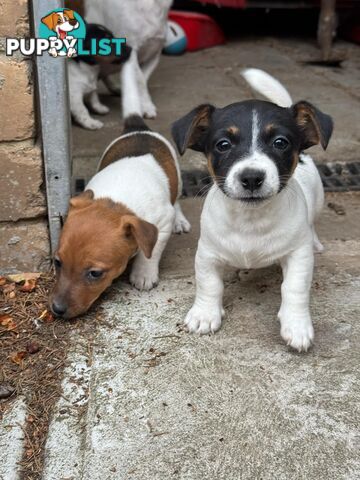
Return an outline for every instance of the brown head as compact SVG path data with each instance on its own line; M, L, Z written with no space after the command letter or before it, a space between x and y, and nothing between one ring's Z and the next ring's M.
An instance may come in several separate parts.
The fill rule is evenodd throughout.
M93 303L110 284L116 278L124 272L130 259L140 250L149 258L157 240L158 232L155 226L141 219L123 205L107 199L94 200L93 191L89 190L71 200L69 213L60 238L59 245L54 260L56 271L56 283L50 299L50 304L54 313L67 319L72 318L86 312Z

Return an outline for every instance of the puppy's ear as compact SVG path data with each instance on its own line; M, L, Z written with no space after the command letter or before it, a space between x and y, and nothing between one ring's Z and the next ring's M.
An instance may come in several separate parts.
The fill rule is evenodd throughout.
M296 118L296 121L303 133L303 140L302 149L306 149L312 146L320 143L324 150L327 148L333 129L333 123L332 118L328 115L323 113L311 104L305 101L301 101L293 105L292 109Z
M41 19L41 22L45 24L50 30L54 30L55 26L56 26L58 17L57 13L54 12L46 16Z
M157 241L158 237L158 230L156 226L139 218L134 215L125 215L122 220L122 224L121 226L123 234L127 236L133 236L137 242L138 246L147 258L151 258L152 252Z
M181 156L188 147L194 150L203 152L205 147L205 141L209 129L211 117L215 109L215 107L209 104L204 104L199 106L172 124L172 135Z
M79 195L74 197L70 199L70 207L73 208L83 208L90 205L92 202L94 198L94 192L90 189L85 191Z
M71 19L75 19L74 11L70 9L65 9L63 12Z

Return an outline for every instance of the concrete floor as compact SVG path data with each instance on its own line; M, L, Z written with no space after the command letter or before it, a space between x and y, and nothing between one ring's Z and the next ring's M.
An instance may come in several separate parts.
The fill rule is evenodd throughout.
M280 337L276 315L280 301L280 272L276 267L257 271L228 273L225 294L226 317L221 330L214 336L196 337L183 332L182 322L194 296L193 260L199 235L200 198L183 200L183 207L193 226L191 234L172 238L163 258L160 287L149 293L139 293L120 280L106 296L103 303L103 320L98 331L91 356L79 377L79 369L87 355L86 338L74 339L69 369L64 381L67 399L59 402L48 438L44 479L167 479L196 480L281 479L354 480L360 477L359 356L360 327L359 277L360 197L356 194L328 194L327 200L344 206L347 213L341 217L327 207L317 229L327 251L317 257L312 296L312 309L317 341L310 353L301 355L288 350ZM357 47L343 44L352 55L342 70L303 67L298 61L317 55L314 47L308 44L305 55L303 42L266 39L231 43L226 46L179 57L164 57L151 82L151 90L160 115L150 125L168 136L170 123L200 102L212 102L219 106L250 97L251 93L238 74L242 67L256 65L269 71L283 81L296 99L308 99L335 118L335 133L326 156L317 148L312 149L317 161L341 161L358 160L360 109L360 86L355 77L360 62ZM105 96L105 102L113 108L102 131L89 133L74 127L75 175L91 177L102 149L120 132L119 99ZM183 168L200 167L204 159L192 152L182 159ZM85 391L86 413L79 414L76 404Z
M46 446L44 480L241 480L355 480L360 478L360 323L360 248L360 194L328 194L326 201L343 205L346 214L340 216L326 206L317 230L326 250L322 255L317 255L311 302L316 338L314 347L305 355L288 350L281 339L276 315L279 307L281 275L278 268L237 273L229 270L226 277L225 302L226 315L221 330L214 336L194 337L183 330L182 321L194 298L193 262L199 231L202 199L183 199L183 208L193 227L190 234L172 237L162 261L160 286L148 293L137 292L123 279L117 282L104 297L97 332L91 339L81 330L73 338L63 385L64 394L55 409ZM170 123L197 104L208 100L219 106L249 97L251 93L239 76L239 70L246 66L260 66L282 80L296 99L308 99L335 118L336 129L326 156L317 148L312 150L317 161L341 161L358 160L360 112L359 56L357 47L345 44L340 47L349 50L351 57L341 70L302 66L298 61L317 55L314 47L295 40L256 39L234 42L225 46L179 57L164 57L151 82L151 90L159 111L159 117L149 125L168 135ZM102 130L90 133L77 127L73 128L75 176L87 178L93 175L98 158L104 148L121 131L119 99L106 96L105 101L112 109ZM203 162L201 156L190 153L182 160L183 168L199 167ZM12 448L5 438L4 448Z

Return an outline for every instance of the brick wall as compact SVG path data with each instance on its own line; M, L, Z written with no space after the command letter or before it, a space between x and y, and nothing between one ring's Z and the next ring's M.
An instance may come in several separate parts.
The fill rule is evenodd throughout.
M19 271L37 271L46 269L49 264L49 244L42 155L41 148L37 138L33 77L33 61L19 56L5 57L4 46L6 37L23 37L29 35L28 0L0 0L0 166L0 272Z

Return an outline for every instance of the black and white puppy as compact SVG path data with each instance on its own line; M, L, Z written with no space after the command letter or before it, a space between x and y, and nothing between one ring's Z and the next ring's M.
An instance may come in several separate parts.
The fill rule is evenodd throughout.
M87 104L94 113L101 114L105 114L109 113L109 108L100 101L98 93L98 80L101 78L110 90L113 85L109 81L109 75L120 72L123 63L129 59L131 52L131 47L124 45L121 56L116 56L114 50L110 56L97 56L77 55L69 64L69 80L70 102L71 112L73 117L78 124L87 129L100 129L104 124L100 121L92 118L86 105ZM84 49L89 50L93 39L99 40L104 39L113 39L113 33L101 25L95 24L88 24L86 38L84 42Z
M311 157L302 152L319 142L325 150L332 134L333 124L331 118L306 101L301 101L293 105L289 94L279 82L262 70L248 69L242 75L252 87L274 103L257 100L242 101L220 109L210 105L201 105L173 124L172 134L181 154L188 148L205 153L214 183L206 199L201 218L201 235L196 256L196 296L195 301L185 320L189 331L203 334L219 330L224 312L222 304L223 288L223 270L226 265L244 269L265 267L278 262L283 269L282 300L281 307L278 315L281 323L281 335L288 345L300 351L306 351L313 341L314 333L309 308L309 297L313 271L314 251L321 251L322 247L314 228L314 222L322 209L324 194L320 177Z

